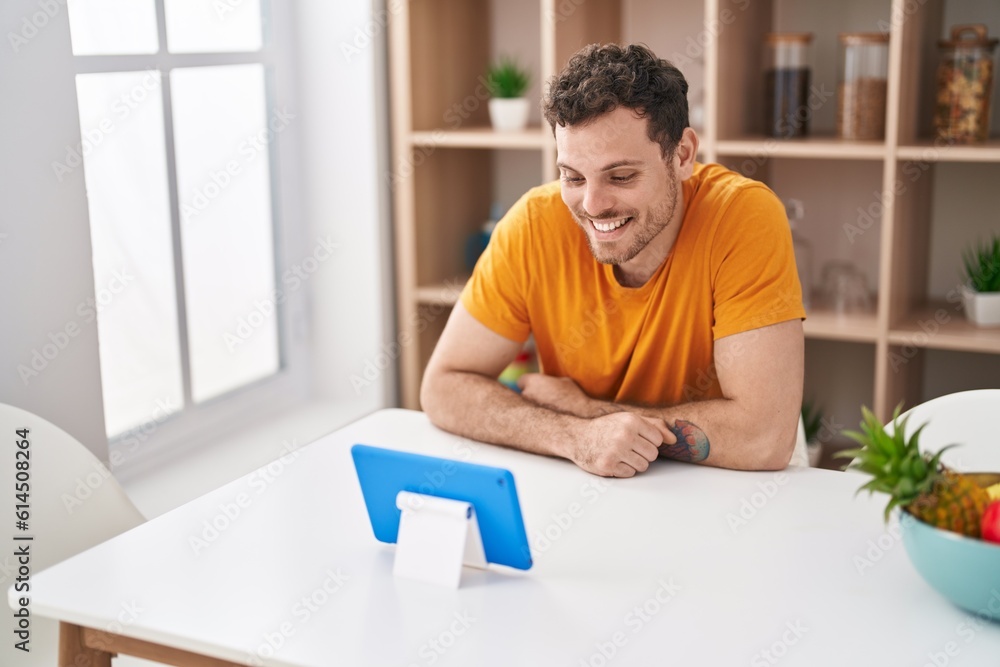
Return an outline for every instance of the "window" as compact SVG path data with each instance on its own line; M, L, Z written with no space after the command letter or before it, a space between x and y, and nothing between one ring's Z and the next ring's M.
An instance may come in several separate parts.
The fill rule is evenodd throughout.
M53 165L57 178L82 164L87 188L94 262L95 300L91 309L97 320L107 435L112 441L131 440L173 415L204 414L220 403L246 401L249 393L281 393L276 384L287 371L287 336L282 335L289 304L275 281L281 267L275 163L278 138L294 121L294 115L273 102L274 52L268 41L260 0L68 0L73 55L78 63L76 81L82 143L63 163Z

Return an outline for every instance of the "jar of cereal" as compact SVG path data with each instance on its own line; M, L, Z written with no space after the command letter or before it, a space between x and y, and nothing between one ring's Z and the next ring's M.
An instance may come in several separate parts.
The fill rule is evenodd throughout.
M837 135L841 138L851 140L885 140L888 57L888 36L880 33L844 33L839 36L841 54L838 81Z

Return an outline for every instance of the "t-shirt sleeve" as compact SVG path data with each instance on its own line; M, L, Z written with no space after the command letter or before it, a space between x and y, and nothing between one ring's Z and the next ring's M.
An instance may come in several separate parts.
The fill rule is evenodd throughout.
M789 320L805 318L790 229L783 205L773 192L762 185L745 189L738 193L725 211L716 230L711 252L714 311L713 335L715 339Z
M531 331L527 305L527 292L529 288L530 246L530 207L527 195L514 205L494 229L487 247L477 262L471 278L462 291L460 298L465 309L482 324L501 336L517 342L525 342Z

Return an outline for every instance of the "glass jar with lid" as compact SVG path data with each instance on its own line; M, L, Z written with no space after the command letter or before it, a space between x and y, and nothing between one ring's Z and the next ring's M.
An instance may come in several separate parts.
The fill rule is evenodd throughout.
M766 52L764 66L764 133L768 136L780 138L794 138L808 135L809 118L811 114L808 105L810 82L809 47L813 37L812 33L767 33L765 40Z
M941 53L937 74L937 91L934 120L935 131L938 138L949 143L970 143L985 142L989 133L990 109L994 68L993 53L999 40L987 38L987 26L980 24L954 26L949 40L938 41Z
M838 82L837 136L841 138L851 140L885 140L888 58L888 36L880 33L842 33L839 37L841 51Z

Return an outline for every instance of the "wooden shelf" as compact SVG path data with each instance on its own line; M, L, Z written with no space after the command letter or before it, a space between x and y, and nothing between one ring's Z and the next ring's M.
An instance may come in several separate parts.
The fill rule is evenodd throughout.
M975 326L966 320L959 304L939 302L931 304L913 311L888 331L889 343L895 345L906 345L920 348L987 353L1000 353L1000 327L987 328Z
M928 162L1000 162L1000 138L989 139L985 144L973 145L935 145L934 141L930 140L919 141L911 144L902 145L897 148L897 158L901 159Z
M411 132L411 143L415 146L496 149L530 149L541 150L554 140L547 128L536 127L514 132L497 132L488 127L478 127L458 130L439 129L427 131Z
M469 278L468 276L462 276L443 283L432 285L420 286L415 289L415 296L418 304L425 305L445 305L452 306L457 302L462 289Z
M878 336L877 320L875 313L865 314L838 314L830 310L818 309L812 309L807 312L807 317L803 324L805 335L808 339L816 339L868 343L876 343Z
M736 139L720 140L716 143L717 154L721 156L734 156L749 155L760 156L823 159L880 160L887 158L888 150L885 142L864 142L840 140L833 137L822 136L799 139L777 139L760 136L754 137L749 136Z

